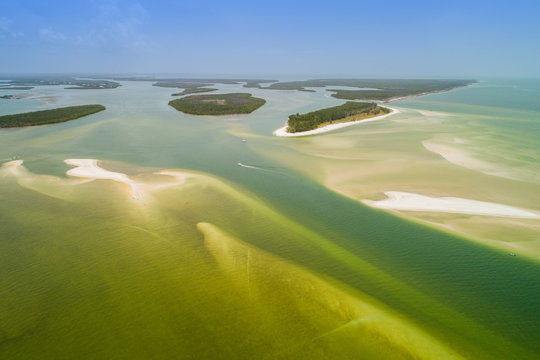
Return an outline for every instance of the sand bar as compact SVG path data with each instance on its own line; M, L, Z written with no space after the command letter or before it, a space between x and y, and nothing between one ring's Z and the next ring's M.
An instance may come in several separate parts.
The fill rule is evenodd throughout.
M138 199L141 195L137 185L139 185L136 181L132 180L125 174L106 170L100 167L97 159L67 159L63 161L69 165L74 166L74 168L67 171L66 174L71 176L96 180L100 179L105 180L111 180L128 185L131 189L132 196Z
M387 191L383 193L389 198L379 201L367 200L363 200L364 204L381 209L394 210L430 212L440 212L490 216L532 219L540 219L540 215L532 211L506 205L454 197L444 197L436 198L413 193L394 191Z
M67 175L78 177L90 180L110 180L122 183L130 187L132 198L136 200L142 199L145 194L150 191L154 191L184 184L188 178L196 177L197 175L185 172L170 170L163 170L153 173L160 176L159 181L155 181L150 183L136 181L132 179L125 174L102 169L99 165L99 160L95 159L67 159L63 161L69 165L74 166L74 168L67 171Z
M307 131L302 132L290 133L286 131L288 126L286 125L274 131L273 133L275 136L286 137L294 137L314 135L323 133L362 123L380 120L393 114L399 113L399 110L393 108L385 107L391 110L391 112L387 114L359 120L341 123L331 124L315 129Z
M1 168L11 175L17 175L20 169L22 168L23 160L14 160L3 163Z

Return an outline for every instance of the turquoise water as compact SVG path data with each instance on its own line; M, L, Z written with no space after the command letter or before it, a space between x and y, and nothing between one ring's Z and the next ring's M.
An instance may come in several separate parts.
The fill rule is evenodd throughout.
M171 89L156 88L145 82L125 82L119 89L70 91L51 87L27 91L33 94L59 96L58 102L47 104L28 98L17 100L0 100L0 115L73 104L101 103L107 107L107 111L86 118L57 125L0 131L0 159L19 157L31 172L63 177L69 167L62 162L65 158L96 158L127 172L146 167L157 169L171 168L198 171L214 176L258 203L263 204L298 226L310 229L325 241L300 233L284 223L275 227L263 217L250 221L227 203L209 203L198 220L192 220L179 202L167 204L172 222L187 223L208 221L262 250L366 294L406 317L413 324L467 358L534 358L540 355L540 306L540 264L522 257L510 257L507 253L370 208L330 190L289 165L260 154L266 151L287 151L282 144L304 140L275 138L270 133L285 122L288 114L308 111L342 103L321 90L314 93L248 89L255 96L266 98L267 104L253 114L215 118L184 115L167 106ZM510 168L525 169L523 181L534 183L539 173L540 95L540 81L502 81L484 81L475 86L398 102L396 106L458 114L455 121L458 126L467 128L472 139L483 133L482 144L489 144L490 153L483 157L495 162L505 158ZM49 199L36 192L18 190L15 184L3 182L0 195L5 205L0 208L4 225L0 240L11 260L0 265L0 272L6 274L7 286L16 288L17 272L30 265L41 269L52 253L44 250L44 257L32 257L34 263L29 265L22 257L28 251L24 239L45 249L57 237L67 239L75 221L88 228L110 215L120 223L107 203L87 208L82 204ZM37 301L39 317L58 310L74 299L60 273L66 269L59 265L32 279L31 273L25 281L33 286L16 290L21 299L40 299L54 288L34 290L35 282L55 283L54 291L67 294L58 302ZM172 346L175 336L200 341L212 331L207 329L212 319L211 314L208 323L190 324L190 330L173 332L148 325L148 335L170 339L155 356L195 357L196 351L189 347L184 354ZM37 355L28 348L40 344L29 331L14 341L6 336L0 344L0 352L15 358L31 358ZM102 261L86 255L59 251L57 263L81 261L89 267ZM69 330L51 327L43 322L36 336L65 337ZM127 334L131 328L125 317L108 316L118 334ZM217 357L224 344L209 336L206 343L207 356ZM72 349L87 349L82 331L69 339ZM79 327L90 330L95 324L86 316ZM219 92L246 90L236 86L222 85ZM105 227L100 230L106 240L110 233L123 231ZM233 349L238 339L232 334L224 342ZM123 274L125 281L136 278L138 273L130 270ZM96 281L88 269L88 276L78 279L82 283ZM188 300L194 303L206 293L200 290ZM43 357L55 358L55 348L47 348ZM79 217L67 218L71 205ZM25 232L18 228L26 221L32 224ZM97 346L109 344L104 339L91 342ZM182 230L186 237L196 239L198 235ZM174 320L181 327L186 317L180 317ZM32 203L37 204L30 217L27 213ZM259 168L239 168L238 162ZM164 293L159 299L165 301L172 294ZM70 249L67 241L57 249ZM95 245L100 251L111 244ZM138 341L126 339L122 346ZM223 295L213 294L217 302ZM126 309L128 319L133 308ZM95 239L89 232L84 238Z

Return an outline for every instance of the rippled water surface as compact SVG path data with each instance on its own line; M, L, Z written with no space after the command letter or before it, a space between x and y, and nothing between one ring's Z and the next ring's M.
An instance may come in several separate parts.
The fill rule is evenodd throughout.
M487 242L508 241L494 233L477 241L479 221L489 221L527 242L530 250L540 241L537 223L499 224L477 217L416 222L413 218L369 208L358 201L388 190L409 190L503 202L538 210L540 108L540 83L532 81L484 81L474 86L394 103L402 112L393 118L306 139L277 138L270 135L291 115L342 103L320 88L315 93L245 89L238 85L220 85L220 92L247 91L266 99L266 105L249 115L214 117L185 115L167 106L172 89L154 87L148 82L127 82L113 90L63 90L57 86L26 90L31 96L17 100L0 100L0 115L68 105L102 103L108 110L70 123L0 131L0 157L2 164L16 157L24 162L16 171L4 165L0 173L0 357L7 359L82 358L269 358L298 359L419 358L532 359L540 357L540 266L535 255L513 257L502 247ZM97 158L104 169L126 174L149 188L141 198L134 198L123 184L107 180L84 182L66 176L68 158ZM394 175L380 171L389 168L393 152L434 163L436 171L415 177L405 172ZM450 163L423 147L422 142L456 147L487 165L483 168ZM186 174L186 180L174 186L160 186L168 178L156 172L168 169ZM442 181L454 175L453 187ZM509 189L505 197L498 189Z

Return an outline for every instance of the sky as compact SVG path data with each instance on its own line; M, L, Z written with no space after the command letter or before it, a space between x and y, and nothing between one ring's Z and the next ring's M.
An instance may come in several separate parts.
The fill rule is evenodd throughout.
M341 0L281 1L253 0L249 1L175 0L70 0L0 0L0 73L81 73L134 74L235 75L253 76L268 75L294 76L446 77L540 77L540 0L491 1L473 0L345 1Z

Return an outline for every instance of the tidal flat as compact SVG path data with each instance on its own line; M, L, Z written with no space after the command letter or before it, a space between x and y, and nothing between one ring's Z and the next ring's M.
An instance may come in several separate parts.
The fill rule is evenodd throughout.
M101 358L245 358L376 359L507 358L533 359L539 356L540 321L539 238L538 220L434 213L392 212L367 207L361 200L383 200L385 191L403 191L435 197L450 196L504 204L539 212L538 155L534 139L540 109L484 104L485 94L509 91L522 100L519 90L492 81L449 92L393 103L401 112L383 119L320 135L301 138L278 138L271 134L292 113L307 112L342 103L322 90L307 92L249 89L267 103L253 114L213 117L182 114L168 106L170 90L134 80L115 89L75 92L46 86L31 93L59 97L54 105L27 98L4 101L0 115L87 103L101 103L108 109L88 118L47 126L0 131L0 158L5 164L0 171L0 331L0 357L12 359ZM425 143L450 146L497 169L496 174L457 164L426 148ZM128 182L92 178L88 173L67 173L79 164L94 164ZM242 85L217 84L217 94L242 91ZM539 83L517 85L540 90ZM64 160L96 159L97 163ZM130 184L138 184L136 197Z

